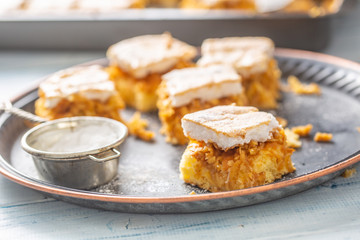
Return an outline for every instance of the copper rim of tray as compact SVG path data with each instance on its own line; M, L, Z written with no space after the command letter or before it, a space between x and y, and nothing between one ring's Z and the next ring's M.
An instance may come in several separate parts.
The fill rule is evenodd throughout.
M41 182L27 177L21 174L3 159L0 158L10 170L8 170L0 166L0 173L9 179L19 184L42 192L69 197L100 201L124 203L173 203L199 201L203 201L224 198L230 198L243 196L270 191L303 183L340 171L355 164L360 161L360 150L358 152L350 156L345 160L324 169L288 180L250 188L224 192L209 193L194 195L186 195L175 197L135 197L84 191L76 189L70 189L59 186L55 186L51 184ZM302 59L310 59L339 66L356 71L360 73L360 64L344 59L324 54L301 50L285 49L278 48L280 49L276 49L275 56L290 57L294 57ZM38 87L39 82L36 82L36 85L24 92L28 92L34 90ZM15 101L21 98L26 93L13 98L12 101ZM91 62L91 63L95 63L99 60Z

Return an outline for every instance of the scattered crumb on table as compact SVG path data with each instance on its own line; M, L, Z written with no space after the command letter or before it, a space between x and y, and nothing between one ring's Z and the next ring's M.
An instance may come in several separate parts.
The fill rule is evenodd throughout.
M319 142L328 142L332 140L333 135L330 133L325 133L317 132L314 137L314 141Z
M291 128L292 131L302 137L309 136L310 133L313 127L313 125L311 124L306 124L308 125L296 126Z
M342 174L341 176L345 178L349 178L356 174L357 173L356 168L349 168L351 169L346 169Z
M306 84L301 83L298 78L292 75L290 75L287 80L291 91L295 93L300 95L303 94L312 94L321 95L321 91L320 86L314 83Z
M197 192L193 191L188 194L190 195L196 195L196 193Z

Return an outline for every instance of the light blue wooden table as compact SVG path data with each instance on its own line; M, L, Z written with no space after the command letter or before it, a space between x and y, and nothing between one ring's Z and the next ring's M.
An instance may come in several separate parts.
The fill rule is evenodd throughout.
M240 208L214 212L187 214L133 214L103 211L81 207L45 197L39 193L14 183L0 175L0 239L117 239L121 238L132 239L272 239L360 239L360 168L358 165L356 175L350 178L339 177L331 181L302 193L282 199L262 204ZM0 51L0 97L10 97L21 91L34 80L42 76L71 65L103 57L104 52L70 52L12 51ZM324 52L360 62L360 11L358 7L351 16L345 16L335 20L333 24L334 35L329 45Z

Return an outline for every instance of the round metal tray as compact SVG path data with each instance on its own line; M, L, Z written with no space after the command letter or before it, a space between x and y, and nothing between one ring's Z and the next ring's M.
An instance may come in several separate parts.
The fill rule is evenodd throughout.
M314 128L310 137L302 139L303 146L294 153L292 158L297 170L272 184L240 190L215 193L210 193L184 183L180 180L178 167L180 159L185 147L168 145L158 131L160 124L156 114L143 114L150 121L151 129L157 132L156 142L150 143L144 142L131 137L121 146L122 155L117 177L111 182L96 189L86 191L62 187L40 180L30 156L20 148L19 140L24 132L28 129L29 125L20 119L5 113L0 115L0 173L13 181L58 199L88 207L128 212L145 213L179 213L217 210L250 205L277 199L300 192L329 180L360 160L360 134L356 128L360 126L360 65L346 60L321 54L297 50L277 49L276 56L285 81L288 75L294 75L304 82L316 82L322 87L322 96L311 95L307 96L284 92L279 109L274 113L287 119L290 127L296 125L313 124ZM35 87L14 98L12 104L32 112L34 103L37 98L37 85ZM317 143L311 139L316 131L333 133L334 137L331 143ZM107 65L105 58L84 65L96 63ZM134 111L125 109L123 116L130 116ZM193 190L196 194L190 195Z

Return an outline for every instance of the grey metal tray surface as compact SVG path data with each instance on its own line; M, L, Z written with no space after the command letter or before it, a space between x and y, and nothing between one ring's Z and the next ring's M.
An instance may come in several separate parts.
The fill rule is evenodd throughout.
M210 193L196 187L183 183L179 176L179 161L184 150L185 146L174 146L166 143L163 136L157 134L156 141L152 143L144 142L130 136L121 147L122 155L117 177L111 182L96 189L86 191L58 186L41 180L38 176L30 156L20 148L19 140L28 127L22 120L4 113L0 117L0 172L11 180L44 193L55 198L84 206L111 210L142 213L149 212L163 213L182 212L196 212L216 210L244 206L273 200L297 193L322 183L336 176L360 160L360 134L356 128L360 126L360 64L325 55L302 51L277 49L276 56L285 81L288 75L298 76L302 82L315 82L320 84L323 94L319 96L312 95L306 96L284 92L279 109L274 113L287 119L290 126L301 125L311 123L314 127L311 137L302 139L303 146L294 153L292 159L296 167L296 171L271 184L257 187L233 191L214 193ZM33 111L34 102L37 98L37 86L12 100L15 106L23 108L29 111ZM317 143L311 139L316 131L329 132L335 136L330 143ZM152 130L158 132L160 125L157 114L143 114L150 122ZM126 116L131 115L133 111L129 109L122 112ZM91 63L98 63L106 65L107 61L103 59ZM190 195L193 190L196 194Z

